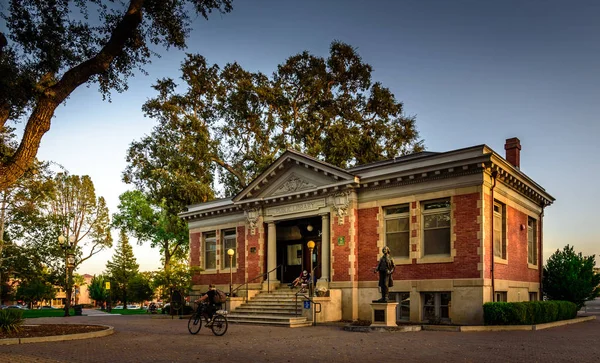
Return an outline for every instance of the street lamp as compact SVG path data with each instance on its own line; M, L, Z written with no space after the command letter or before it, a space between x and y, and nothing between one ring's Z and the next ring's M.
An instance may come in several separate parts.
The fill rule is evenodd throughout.
M227 253L229 257L230 261L229 266L230 264L230 277L229 294L230 298L231 298L232 292L232 260L235 253L235 251L231 248L227 250Z
M313 266L313 250L315 246L315 242L311 240L307 243L307 247L309 248L310 258L310 279L311 279L309 287L310 289L309 293L312 298L313 286L312 288L313 279L313 275L312 277L313 271L312 272Z
M65 303L65 311L64 316L66 317L71 316L69 312L71 295L70 290L70 270L75 266L75 260L74 255L72 249L75 245L75 236L73 235L69 236L68 243L66 243L66 239L63 234L58 237L58 242L60 247L65 253L65 296L66 294Z

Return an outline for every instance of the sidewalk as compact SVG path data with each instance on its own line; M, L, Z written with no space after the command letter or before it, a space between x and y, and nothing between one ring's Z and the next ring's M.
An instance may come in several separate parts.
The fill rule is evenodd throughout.
M105 317L114 316L123 316L120 314L116 314L108 313L104 311L95 309L84 309L86 308L82 309L82 314L85 316L91 316L89 317L96 316L101 316Z

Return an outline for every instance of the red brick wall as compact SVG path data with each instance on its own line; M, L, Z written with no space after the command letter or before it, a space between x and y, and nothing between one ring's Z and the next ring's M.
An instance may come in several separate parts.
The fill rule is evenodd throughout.
M246 249L248 257L247 258L247 270L248 278L251 279L259 275L262 271L262 267L263 265L259 255L260 250L259 247L259 242L260 238L259 231L258 225L253 236L251 233L251 229L246 229L246 238L248 242ZM250 253L250 250L253 246L255 249L255 253ZM266 236L262 236L265 238L264 240L266 241ZM264 245L266 249L266 243Z
M348 258L350 254L350 229L351 225L349 221L349 213L355 213L356 209L349 209L348 214L344 218L344 225L339 225L337 216L333 214L331 231L332 245L332 254L333 258L332 265L332 272L331 281L351 281L351 277L349 273L350 264ZM338 237L342 236L345 236L345 244L342 246L338 245Z
M217 257L218 268L215 273L209 274L203 274L197 273L193 275L192 280L193 284L200 285L206 285L211 283L225 285L229 285L230 281L230 270L227 268L223 268L224 264L222 261L223 257L222 241L218 249L219 253ZM236 227L236 237L237 241L236 246L237 250L234 256L236 260L236 269L232 274L233 288L245 282L245 249L245 226ZM190 236L190 250L192 266L198 267L198 259L202 250L201 241L202 233L192 233ZM220 231L218 231L217 236L220 242Z
M378 276L373 270L377 263L378 247L377 248L378 235L377 228L378 230L379 222L377 216L379 212L379 207L358 210L358 225L357 229L358 237L358 253L359 257L358 262L358 281L368 281L377 280Z
M506 210L507 258L508 264L495 263L494 268L494 275L495 279L535 282L539 282L539 269L528 269L528 233L527 229L528 215L508 205L507 204ZM538 252L539 250L539 229L538 231ZM491 213L491 211L486 209L486 213ZM521 225L526 227L521 231ZM488 197L491 202L491 196ZM492 204L489 202L490 208ZM490 269L488 264L488 270Z
M394 275L394 279L403 280L436 279L471 278L480 278L480 273L477 268L480 258L477 252L479 245L477 234L479 227L477 219L481 211L477 205L480 193L473 193L453 197L452 202L454 207L453 217L456 255L453 263L428 263L418 264L416 259L412 259L412 264L404 265L397 265ZM377 256L378 250L376 245L378 237L377 230L378 225L377 216L379 208L369 208L359 210L359 274L361 281L377 281L377 274L372 273L372 269L377 262ZM411 236L416 236L421 233L416 226L418 226L416 218L411 218ZM411 204L412 209L416 208L416 202ZM415 249L411 246L411 251Z
M197 232L198 233L190 233L190 263L191 267L199 267L200 249L200 245L201 233ZM194 274L192 277L193 284L198 284L200 276L199 274Z

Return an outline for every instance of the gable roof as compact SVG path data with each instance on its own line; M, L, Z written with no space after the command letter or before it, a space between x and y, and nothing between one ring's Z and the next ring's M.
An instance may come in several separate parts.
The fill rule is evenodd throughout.
M289 171L292 166L296 166L307 169L331 180L331 184L337 184L342 185L356 182L355 175L343 169L328 163L319 160L303 153L288 149L262 173L257 177L231 200L235 203L245 200L253 200L262 192L265 186L273 186L274 181L281 178L285 173ZM307 187L303 189L318 189L319 185L301 179L298 183L303 184L302 186Z

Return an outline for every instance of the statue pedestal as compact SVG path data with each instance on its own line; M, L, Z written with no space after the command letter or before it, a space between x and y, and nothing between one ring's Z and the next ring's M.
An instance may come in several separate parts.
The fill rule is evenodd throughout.
M372 322L371 326L393 327L397 326L396 322L397 318L396 313L397 302L374 302L370 304L372 312Z

